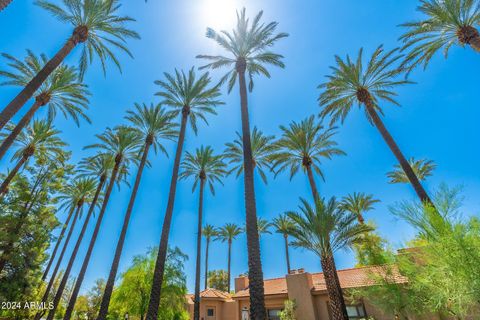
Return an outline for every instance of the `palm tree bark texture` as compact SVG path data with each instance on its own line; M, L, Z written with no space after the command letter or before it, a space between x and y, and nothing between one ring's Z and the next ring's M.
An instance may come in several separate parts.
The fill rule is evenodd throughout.
M289 275L291 272L291 268L290 264L289 251L288 238L288 234L284 234L283 236L284 238L285 250L286 254L287 272Z
M204 289L207 289L208 287L208 258L209 252L210 238L207 238L206 243L205 263L205 282Z
M332 320L349 320L348 315L346 310L345 303L339 280L336 269L333 254L329 253L321 257L321 264L327 288L328 295L330 302L330 309L332 316Z
M196 267L195 282L194 312L194 320L200 320L200 284L201 262L201 248L202 236L203 204L205 181L205 176L204 174L200 176L199 204L198 213L197 239Z
M7 7L12 1L13 0L0 0L0 11L1 11Z
M5 179L0 186L0 197L2 197L8 192L8 188L11 182L16 175L34 153L34 152L33 148L28 148L24 153L21 158L17 163L15 166Z

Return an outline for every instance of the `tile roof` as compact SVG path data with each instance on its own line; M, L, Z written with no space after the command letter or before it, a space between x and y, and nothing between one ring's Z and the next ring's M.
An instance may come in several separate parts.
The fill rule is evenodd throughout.
M200 292L200 297L204 299L211 299L222 300L226 301L231 300L231 295L226 292L221 291L213 288L208 288ZM192 303L193 303L194 295L192 294L188 294L187 297L187 302Z

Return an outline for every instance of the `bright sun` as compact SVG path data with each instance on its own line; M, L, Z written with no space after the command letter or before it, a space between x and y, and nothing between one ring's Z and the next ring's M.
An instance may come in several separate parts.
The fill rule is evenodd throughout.
M235 21L236 14L236 10L241 9L236 6L238 6L238 0L201 0L197 3L201 6L199 11L203 14L201 20L206 26L211 27L215 29L229 29L233 28L233 24Z

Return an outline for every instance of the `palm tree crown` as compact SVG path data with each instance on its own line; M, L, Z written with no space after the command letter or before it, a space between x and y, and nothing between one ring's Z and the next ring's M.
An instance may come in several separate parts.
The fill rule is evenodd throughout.
M214 185L215 182L223 183L221 179L227 174L226 166L222 155L214 155L213 149L209 146L206 147L202 146L197 149L195 153L186 152L185 158L181 165L182 171L180 174L180 179L185 179L189 177L194 177L194 183L192 189L192 193L200 181L208 182L209 187L212 193L215 194Z
M420 181L424 181L427 178L432 175L437 166L433 160L423 159L418 159L410 158L409 161L410 165ZM389 183L407 183L409 182L408 178L404 172L399 165L395 165L394 170L387 173L387 177L390 179Z
M217 229L213 226L209 224L207 224L203 227L202 232L202 234L206 239L208 241L213 238L217 236Z
M168 106L173 108L173 114L177 115L184 112L188 115L192 129L197 133L197 118L201 119L207 124L205 113L216 114L215 106L224 104L224 102L218 99L220 95L219 86L211 86L211 79L208 73L204 73L197 79L194 68L191 68L188 73L176 70L174 74L164 73L165 80L156 80L155 83L161 87L160 91L155 94L162 98L161 104Z
M335 155L345 155L345 152L336 147L338 144L332 138L336 133L335 128L324 129L321 123L315 121L315 116L311 116L299 123L293 121L288 127L279 126L283 133L281 138L275 144L276 152L272 155L273 169L277 168L276 173L277 174L289 168L291 180L301 167L305 173L309 165L324 181L324 175L320 167L322 157L329 160Z
M237 225L233 223L228 223L224 225L224 226L217 229L216 240L220 240L222 242L230 242L232 241L239 235L243 232L243 229Z
M80 79L76 68L65 65L61 65L55 69L37 91L36 95L36 99L40 106L48 105L48 117L51 121L59 110L65 117L70 116L78 126L80 117L90 123L90 120L84 112L88 107L89 101L87 97L91 95L86 84L85 86ZM13 85L22 87L26 86L45 65L49 61L45 55L36 56L32 51L27 50L27 57L22 61L8 54L2 54L9 60L9 64L16 72L0 71L0 75L7 79L0 85Z
M80 216L82 213L84 204L92 203L96 191L97 183L96 179L92 177L77 177L70 183L63 188L62 194L58 196L58 200L61 202L60 207L69 210L73 208L80 208Z
M224 67L232 68L223 78L221 82L228 81L228 91L230 92L234 86L240 69L247 72L250 80L249 85L249 91L253 90L253 79L255 75L263 75L270 78L270 74L265 65L272 65L283 68L285 66L282 60L283 56L267 50L279 40L288 36L288 33L274 33L279 23L273 22L266 24L260 22L264 11L260 11L250 24L250 20L246 15L246 10L244 7L239 14L237 11L237 24L235 28L232 32L222 31L219 33L208 27L206 35L208 38L212 39L230 54L230 57L222 56L198 55L197 58L205 59L211 61L201 68L207 68L216 69Z
M374 198L373 195L360 192L360 193L355 192L344 197L343 197L339 205L341 209L349 212L354 214L358 217L359 223L364 223L363 214L368 211L372 210L374 208L374 204L380 202L379 200Z
M272 135L268 136L263 134L263 132L256 127L254 127L251 135L252 155L254 168L257 169L258 173L265 184L267 184L267 178L264 170L267 169L271 170L270 159L275 149L273 144L274 136ZM226 149L224 152L225 158L229 159L229 163L234 165L233 166L229 173L236 172L236 177L239 177L242 173L244 169L243 148L243 142L241 134L237 132L237 139L230 143L226 143Z
M257 227L259 235L259 236L263 234L271 234L270 227L273 225L267 220L262 218L258 218L257 221Z
M282 214L277 217L273 219L272 224L275 228L275 232L284 235L288 235L294 226L293 220L290 219L287 214Z
M410 70L419 65L427 67L431 59L437 52L442 51L446 57L451 47L456 44L462 46L469 45L476 50L480 52L480 36L479 32L476 28L480 23L480 6L476 0L421 0L421 4L418 6L417 10L427 16L423 19L418 21L401 24L408 29L400 38L404 44L402 50L409 51L402 65Z
M63 7L46 0L37 0L36 4L48 11L61 21L69 23L75 28L74 35L77 43L83 43L84 46L80 56L80 75L83 76L89 64L91 64L95 53L100 60L104 74L106 71L106 61L111 60L121 71L121 67L118 59L112 51L112 47L120 50L132 56L125 44L127 38L139 38L138 34L125 26L126 23L136 21L132 18L127 16L119 16L118 12L121 6L119 0L62 0Z

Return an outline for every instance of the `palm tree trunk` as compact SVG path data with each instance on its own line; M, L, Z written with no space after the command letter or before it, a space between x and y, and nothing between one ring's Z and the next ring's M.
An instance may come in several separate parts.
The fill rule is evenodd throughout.
M66 250L68 246L69 242L70 239L74 229L80 212L82 208L81 204L77 205L77 209L73 217L72 223L70 227L69 231L65 240L65 242L56 265L52 274L49 282L42 298L41 302L45 303L47 301L49 293L53 286L57 273L58 272ZM40 319L44 312L38 312L35 317L35 319Z
M171 181L168 201L164 219L158 253L155 266L149 303L146 320L157 320L158 316L158 311L160 303L163 280L164 269L168 247L168 240L173 212L175 199L176 189L178 179L178 175L182 152L185 138L186 128L189 112L189 108L187 105L182 111L182 117L180 130Z
M206 246L205 263L205 289L209 288L208 287L208 262L209 250L210 240L208 237L206 240Z
M13 0L0 0L0 11L1 11L7 7L12 1Z
M317 186L316 185L316 181L315 183L313 172L311 167L310 165L305 168L307 168L307 172L308 178L311 188L312 194L315 202L316 201L320 199Z
M80 26L75 29L71 36L62 47L55 55L52 59L48 61L45 65L30 81L14 99L4 108L0 114L0 130L2 129L34 94L49 76L63 61L68 54L74 49L76 45L87 40L88 34L88 29L84 26Z
M230 283L231 281L231 253L232 241L230 238L228 241L228 251L227 274L227 292L230 293L231 287Z
M14 168L8 175L0 186L0 197L3 197L7 192L9 185L13 179L28 159L29 158L25 156L21 156L23 157L19 160Z
M59 303L66 285L72 268L85 233L90 219L93 213L95 208L102 189L105 183L105 176L101 176L95 195L90 205L90 207L79 235L73 251L70 258L66 269L64 273L60 284L55 295L53 303L53 308L49 310L49 313L47 317L48 320L52 320L54 316Z
M5 154L14 142L17 137L20 133L28 124L37 110L41 107L42 104L37 98L35 102L29 110L18 123L12 131L2 143L0 146L0 160L3 158Z
M286 234L284 234L285 249L286 255L287 271L288 273L286 274L290 274L291 273L291 269L289 255L288 237L288 235Z
M201 262L201 248L202 236L203 204L205 179L201 178L200 185L199 204L198 215L197 238L197 244L196 263L195 286L194 309L194 320L200 320L200 284Z
M327 255L321 257L321 263L326 285L331 308L332 320L349 320L347 312L343 294L337 272L333 255L331 252Z
M238 72L241 107L242 130L244 161L244 178L245 192L247 246L248 254L250 301L250 313L252 320L264 320L266 316L264 297L264 289L263 274L260 253L259 237L257 225L256 203L255 199L253 158L251 144L247 93L245 76L246 64L246 60L239 60L236 67Z
M418 196L422 202L433 206L433 203L424 189L410 165L393 138L390 134L375 110L373 103L370 101L364 105L366 105L366 109L370 117L374 124L393 153L397 159L399 163L409 180Z
M77 279L69 301L67 309L64 316L64 320L70 320L72 315L73 311L79 292L81 286L90 260L91 256L99 231L108 202L112 191L114 186L117 179L117 175L122 161L121 157L117 156L115 160L115 165L112 171L111 175L103 201L96 225L95 226L86 254L83 261L82 266Z
M57 251L62 240L65 232L69 224L69 223L74 211L74 207L72 207L64 224L53 251L48 264L42 276L42 280L43 282L46 278L48 274L52 264L55 258Z
M97 320L105 320L107 316L110 302L115 280L118 270L120 260L131 216L135 202L144 168L147 161L149 150L152 142L149 139L145 144L140 164L137 173L129 202L125 216L119 240L118 240L114 257L107 282L105 287Z

